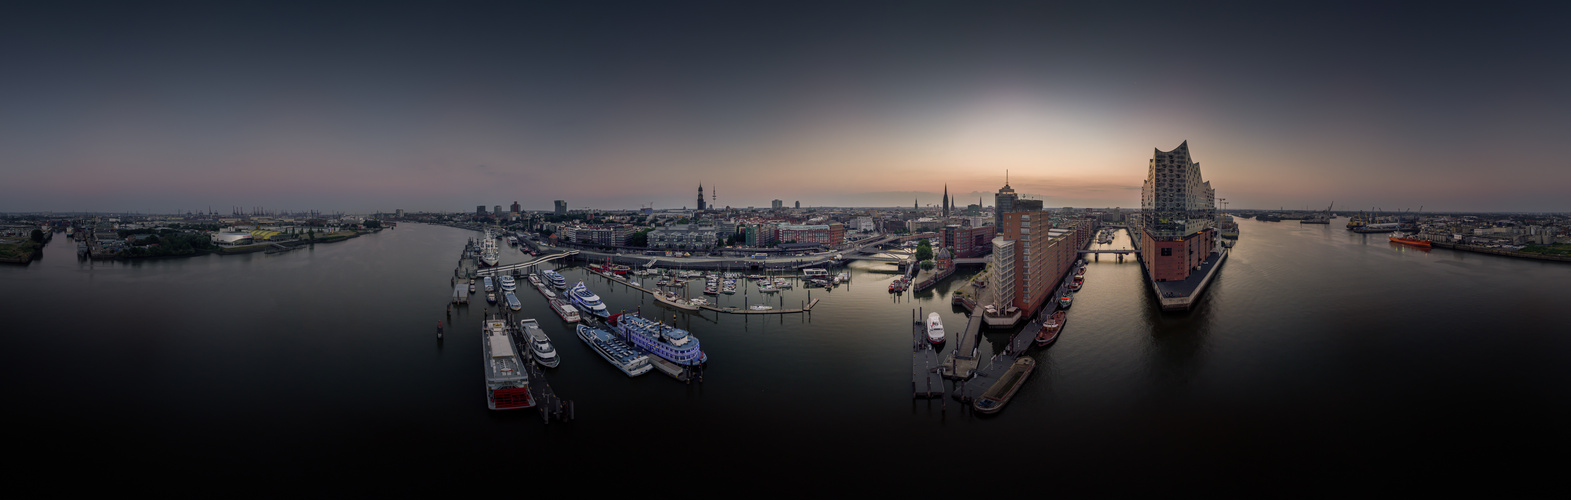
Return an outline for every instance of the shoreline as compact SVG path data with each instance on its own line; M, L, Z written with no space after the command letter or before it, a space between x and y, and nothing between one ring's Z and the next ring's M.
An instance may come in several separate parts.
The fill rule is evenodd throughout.
M1492 248L1469 245L1431 241L1432 247L1468 252L1527 259L1556 262L1571 263L1571 256L1561 256Z

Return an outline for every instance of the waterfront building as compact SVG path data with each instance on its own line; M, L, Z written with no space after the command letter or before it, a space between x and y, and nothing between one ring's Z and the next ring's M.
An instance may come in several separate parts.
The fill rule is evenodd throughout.
M657 227L648 234L648 246L652 248L671 249L707 249L717 247L721 238L729 236L735 233L735 227L730 225L707 223L690 223Z
M986 255L992 248L990 243L996 235L996 226L969 226L958 224L950 224L943 228L942 247L951 249L955 258L972 258Z
M555 200L554 205L554 215L561 216L565 216L567 213L567 204L565 200Z
M1192 160L1185 141L1172 151L1154 150L1153 158L1149 161L1148 176L1142 187L1141 257L1150 278L1156 281L1180 281L1189 277L1216 250L1215 205L1215 190L1202 178L1199 164Z
M562 240L586 244L594 244L608 246L623 246L636 231L636 227L624 224L607 224L603 225L575 225L562 228L559 232Z
M779 225L779 232L778 239L782 242L807 243L831 246L842 245L845 241L845 226L839 222L827 224L811 224L805 225L783 224Z
M1010 280L1014 286L1010 288L1000 289L997 293L1006 294L1010 297L1012 305L1028 313L1036 311L1056 288L1056 284L1062 272L1064 253L1073 253L1071 240L1067 237L1071 231L1053 231L1048 214L1039 211L1035 212L1012 212L1004 214L1004 225L1000 227L1002 238L1013 242L1013 276Z

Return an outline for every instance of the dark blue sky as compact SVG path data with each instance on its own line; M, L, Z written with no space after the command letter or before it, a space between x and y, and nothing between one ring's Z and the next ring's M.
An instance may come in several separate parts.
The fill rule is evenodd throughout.
M0 210L165 210L239 206L335 210L462 210L517 201L544 210L557 198L579 207L692 206L696 184L718 185L721 206L766 206L774 197L810 205L900 205L936 203L944 182L964 200L997 190L1007 168L1012 185L1055 206L1135 206L1151 150L1188 141L1206 176L1235 207L1373 207L1437 210L1570 210L1571 167L1559 150L1571 141L1571 41L1565 4L1211 3L1189 5L914 2L765 2L281 3L263 2L127 3L52 2L3 8L0 21L0 171Z

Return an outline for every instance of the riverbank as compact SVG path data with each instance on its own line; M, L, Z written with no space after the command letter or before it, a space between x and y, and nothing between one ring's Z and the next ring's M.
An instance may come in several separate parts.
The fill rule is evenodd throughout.
M1432 247L1462 251L1529 259L1571 263L1571 255L1558 255L1546 253L1539 253L1492 248L1441 242L1431 242Z
M26 239L19 242L3 244L0 244L0 263L13 264L20 264L24 265L41 256L44 243L35 242L30 239Z

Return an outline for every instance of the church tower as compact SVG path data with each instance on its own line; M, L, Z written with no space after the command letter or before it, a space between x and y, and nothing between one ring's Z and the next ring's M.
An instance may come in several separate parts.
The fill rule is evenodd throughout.
M701 183L698 187L697 204L697 210L701 211L705 210L706 204L703 193L703 189Z
M944 187L943 201L942 216L946 218L950 216L950 199L947 193L947 182Z

